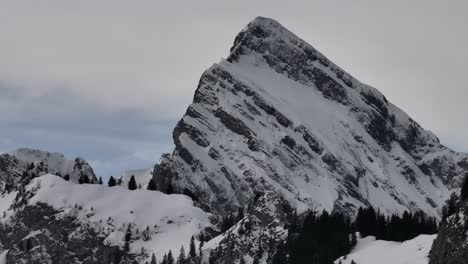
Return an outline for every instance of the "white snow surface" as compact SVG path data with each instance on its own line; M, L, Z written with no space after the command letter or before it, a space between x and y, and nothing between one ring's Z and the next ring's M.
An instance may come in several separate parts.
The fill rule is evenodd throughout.
M4 194L0 194L0 223L6 221L9 217L11 214L11 212L9 210L15 199L17 194L17 191L13 191L15 192L12 192Z
M83 172L91 180L96 180L93 170L89 164L84 160L80 158L76 158L72 160L67 159L63 154L54 152L50 152L41 150L25 148L21 148L8 153L24 163L28 164L33 163L35 166L42 162L47 168L48 172L56 174L60 174L62 176L69 175L71 181L77 182Z
M6 261L6 256L8 252L8 250L1 252L0 253L0 264L7 264Z
M193 206L193 202L189 197L182 195L169 195L156 191L139 190L131 191L118 185L110 188L95 184L78 184L66 181L55 175L48 174L34 179L25 189L36 194L29 201L30 205L41 202L49 205L65 214L74 214L84 223L89 223L102 235L106 237L105 243L123 246L125 230L130 222L132 226L132 237L131 250L139 253L143 246L150 254L154 252L159 260L167 251L178 252L181 246L188 248L191 236L198 234L200 230L210 226L210 215L199 208ZM146 227L150 228L151 241L143 241L142 232ZM136 234L136 229L139 229L139 235Z
M247 205L257 190L274 190L284 195L299 212L311 209L330 211L336 209L347 211L353 216L358 207L372 205L386 214L402 213L406 210L415 211L421 210L432 216L439 217L441 207L450 194L458 185L466 170L457 164L467 163L467 155L455 152L442 145L432 133L423 129L400 109L389 102L375 89L358 81L335 65L305 42L271 19L257 18L248 27L262 29L267 37L252 37L247 43L259 42L266 51L261 54L244 46L237 61L223 61L214 65L203 74L194 101L189 107L191 114L186 114L181 121L189 127L175 139L197 161L195 166L184 161L185 152L175 150L171 156L163 157L161 164L176 172L178 189L182 190L186 188L206 194L207 202L214 207L219 206L220 201L228 201L228 205ZM306 61L303 71L319 70L344 88L348 103L343 104L324 96L317 86L316 79L307 76L297 80L271 67L266 59L275 60L278 52L285 56L305 56L304 49L314 50L320 59ZM365 128L379 114L375 105L366 101L363 95L371 95L382 103L394 121L386 121L396 138L403 140L415 130L418 136L416 145L409 154L396 139L391 141L389 149L385 149ZM240 121L248 128L251 138L234 132L221 122L217 114L221 110ZM289 126L280 125L274 115L268 113L258 105L252 92L292 122ZM305 128L323 149L323 153L313 152L300 130ZM280 142L286 135L296 141L296 148L292 149ZM248 148L252 138L259 144L260 149L254 152ZM336 168L323 160L327 157L335 157ZM208 141L208 146L199 145L196 140L202 137ZM279 65L282 71L296 65ZM199 135L191 135L185 131L199 131ZM344 83L344 78L352 82L352 87ZM214 159L212 155L214 151L220 155ZM422 168L427 165L429 172L424 172Z
M437 235L422 235L410 240L402 242L398 242L378 240L371 236L359 239L356 247L350 254L345 257L341 257L334 262L336 264L350 264L353 260L359 264L377 264L375 263L384 264L429 264L428 255L433 243L433 242Z
M149 169L145 169L129 170L124 172L120 177L122 181L122 185L120 186L128 186L128 182L129 182L132 175L134 176L137 184L138 188L142 189L146 189L149 182L152 177L153 172L153 168L147 168Z

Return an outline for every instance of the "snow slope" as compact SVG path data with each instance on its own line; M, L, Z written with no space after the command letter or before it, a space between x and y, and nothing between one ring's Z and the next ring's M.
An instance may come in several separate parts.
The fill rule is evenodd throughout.
M0 253L0 264L7 264L6 261L6 256L8 252L9 251L4 251Z
M436 235L421 235L413 239L401 243L397 242L377 240L373 237L368 237L358 240L358 243L355 249L348 255L340 258L333 263L337 264L350 264L353 260L359 264L373 264L377 263L382 264L428 264L429 260L428 255Z
M0 194L0 223L6 221L11 212L9 210L11 206L14 202L14 200L17 194L17 191L13 191L13 192L2 194Z
M271 190L282 194L299 212L310 209L338 210L353 215L359 207L372 205L387 214L421 210L429 215L439 217L442 204L457 186L468 169L468 156L451 150L441 144L436 136L422 128L399 108L392 104L377 90L356 80L307 43L273 20L259 17L252 21L236 38L228 58L213 66L203 73L191 104L173 132L175 147L174 152L163 156L153 173L159 190L166 191L170 185L176 192L184 193L188 190L211 210L222 213L231 212L240 206L246 206L259 191Z
M68 175L73 182L77 182L82 174L86 175L91 182L98 182L92 168L86 161L80 158L76 158L72 160L67 159L62 153L58 153L26 148L20 148L8 154L18 159L22 163L28 165L32 163L37 167L42 167L40 173L42 174L47 172L61 175L62 177Z
M142 189L146 189L149 182L152 177L153 169L154 168L148 168L150 169L146 169L130 170L126 171L119 177L122 181L122 185L120 186L128 186L128 182L129 182L132 175L134 176L138 187Z
M159 259L169 250L177 253L182 244L187 248L192 235L196 235L203 229L211 226L209 214L194 206L192 201L189 197L182 195L167 195L157 191L137 190L133 191L117 186L110 188L99 185L87 184L81 185L66 181L54 175L48 174L33 180L25 189L34 194L29 200L28 204L35 204L39 202L45 203L60 211L65 215L70 214L74 215L84 223L90 223L101 235L106 236L106 243L123 246L125 231L131 222L132 235L131 252L139 252L143 246L150 254L154 252ZM145 241L141 232L149 227L150 240ZM136 229L140 230L137 235Z

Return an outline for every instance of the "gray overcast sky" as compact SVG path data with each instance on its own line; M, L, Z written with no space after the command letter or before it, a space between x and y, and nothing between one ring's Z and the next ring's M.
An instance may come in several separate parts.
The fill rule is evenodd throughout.
M444 143L460 151L468 151L468 123L464 117L468 107L465 102L468 94L465 78L468 67L468 36L466 32L468 6L465 1L200 1L62 1L14 1L0 0L0 151L8 151L22 146L40 148L66 153L69 157L81 156L91 161L99 175L106 176L127 169L152 166L159 158L160 154L172 150L171 130L191 101L199 78L204 70L227 55L236 34L255 16L264 16L275 19L315 47L343 68L363 82L374 86L426 128L436 133Z

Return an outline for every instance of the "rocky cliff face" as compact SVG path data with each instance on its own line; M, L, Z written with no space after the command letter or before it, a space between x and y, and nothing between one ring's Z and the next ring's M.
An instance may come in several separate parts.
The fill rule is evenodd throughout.
M10 191L17 188L21 185L27 185L32 178L44 175L50 173L65 177L71 181L77 183L80 177L84 176L88 178L90 183L97 183L97 179L91 166L84 160L80 158L76 158L73 160L66 159L63 154L31 149L22 148L9 153L0 154L0 193L5 190Z
M467 201L459 201L459 197L453 196L450 200L449 204L445 209L446 216L441 223L437 237L434 241L429 256L429 264L463 264L467 262L468 256L468 238L467 234L468 228L468 221Z
M255 258L260 263L271 263L272 258L279 244L284 242L288 233L288 225L293 218L294 211L286 200L272 192L268 192L257 196L248 208L245 217L238 221L235 225L225 232L209 241L203 248L204 256L201 263L238 263L242 259L248 263L252 263Z
M272 191L281 195L294 207L302 211L309 209L337 210L353 214L358 207L371 205L387 213L400 213L405 210L421 210L429 215L438 216L443 202L468 170L468 156L451 150L441 144L436 136L422 128L401 110L392 104L377 90L360 82L333 63L314 48L273 20L259 17L252 21L236 38L227 59L211 67L203 73L191 104L173 132L175 147L173 153L164 155L154 170L153 177L161 191L171 190L180 193L190 193L204 207L223 214L250 203L258 191Z

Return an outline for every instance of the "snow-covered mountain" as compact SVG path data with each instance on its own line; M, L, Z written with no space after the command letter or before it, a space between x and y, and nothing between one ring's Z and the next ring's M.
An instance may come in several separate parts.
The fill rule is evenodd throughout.
M391 103L377 90L358 81L311 46L272 19L258 17L239 33L227 59L215 64L203 73L191 104L173 132L175 147L173 153L164 155L154 170L154 177L159 190L165 191L169 188L181 193L191 192L203 206L217 212L226 213L248 204L257 192L269 190L282 194L299 211L314 209L338 210L352 214L361 206L371 205L387 213L422 210L429 215L439 216L442 204L468 170L468 155L455 152L441 144L435 134L425 130L400 109Z
M59 153L53 153L45 151L33 149L22 148L8 153L0 154L0 192L6 188L9 189L14 189L23 181L27 183L31 178L43 175L48 173L52 173L67 178L73 182L79 182L80 177L86 177L90 183L96 183L97 179L91 166L83 158L76 158L73 160L66 159L64 155Z
M189 197L182 195L167 195L157 191L137 190L131 191L124 187L116 186L111 188L96 184L76 184L51 174L47 174L33 179L15 199L2 199L1 207L7 209L4 217L0 218L0 252L8 250L7 263L33 263L136 263L143 263L151 258L153 252L159 260L170 250L176 253L183 244L188 249L191 237L211 228L211 215L198 208L193 206L193 202ZM124 250L127 233L129 234L128 251ZM28 243L31 247L26 250L22 247ZM57 253L68 248L69 252ZM7 227L1 230L2 223Z
M176 257L182 244L188 250L190 238L194 236L193 256L188 261L194 263L271 263L287 240L298 234L301 213L310 210L339 211L352 217L360 206L372 206L387 214L420 211L439 218L444 200L458 187L464 175L468 173L468 155L456 152L442 145L434 134L424 129L375 89L358 81L304 41L272 19L257 17L239 33L227 59L215 64L203 73L191 104L173 131L174 151L163 156L159 164L150 169L128 171L121 175L122 185L111 187L95 184L78 184L84 176L92 183L98 182L91 166L83 159L68 160L61 154L29 149L22 149L0 156L0 263L115 263L128 264L149 262L153 253L159 262L170 249ZM434 236L421 236L410 241L398 243L361 239L349 256L338 259L336 263L376 263L374 252L403 255L401 263L425 263ZM466 213L460 209L449 217L434 245L433 259L462 246L465 240L458 230L465 230ZM141 189L130 191L126 187L133 174ZM159 191L145 190L151 177L155 181ZM445 243L446 236L452 239L454 245ZM351 240L353 235L345 233L346 239Z

